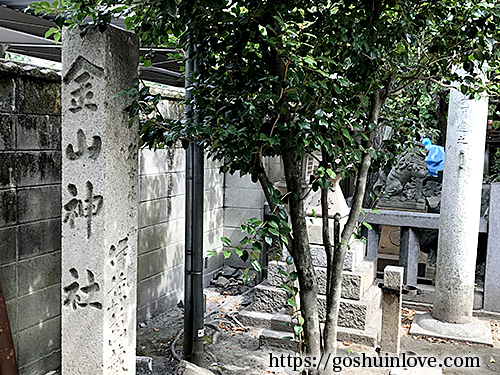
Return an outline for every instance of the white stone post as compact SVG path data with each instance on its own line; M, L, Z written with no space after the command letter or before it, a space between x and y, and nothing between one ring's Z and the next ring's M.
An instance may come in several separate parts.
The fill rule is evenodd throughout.
M472 321L472 317L476 259L479 227L485 141L488 107L488 101L485 96L480 100L471 100L456 89L452 89L450 95L446 147L446 153L441 201L435 292L435 298L432 317L443 322L464 324Z
M382 352L391 353L399 356L400 350L400 326L401 318L402 296L402 288L404 272L404 267L386 266L384 270L384 286L388 290L383 292L382 297L382 319L381 338L380 343Z
M65 31L63 37L62 66L62 200L62 375L135 374L137 233L137 195L138 173L137 148L138 136L137 127L128 128L129 117L123 110L128 104L127 97L111 98L118 91L129 87L133 78L137 76L138 56L138 44L133 34L109 26L106 31L91 30L84 38L80 36L79 30Z

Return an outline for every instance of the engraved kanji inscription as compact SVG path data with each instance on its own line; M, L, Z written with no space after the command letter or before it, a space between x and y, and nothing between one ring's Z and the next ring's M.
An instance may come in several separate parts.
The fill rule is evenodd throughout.
M95 111L98 109L98 105L95 99L93 84L92 82L96 79L102 78L104 75L104 69L90 62L82 56L78 56L69 69L63 80L64 84L70 84L76 88L70 90L71 99L69 111L73 113L77 113L84 109Z
M71 308L75 310L79 308L92 307L101 310L102 308L102 304L94 299L94 294L100 290L99 284L95 281L95 277L92 271L86 269L87 279L85 285L81 287L81 282L79 278L79 274L76 268L71 268L69 271L73 280L74 281L63 288L64 296L63 306Z
M92 146L87 145L86 135L82 129L77 130L77 143L76 150L73 144L69 144L66 149L66 157L70 160L77 160L83 157L87 157L91 159L97 159L101 151L102 142L100 136L93 136Z
M111 272L109 274L110 287L107 294L109 303L106 310L109 318L110 338L108 344L111 348L111 356L110 363L108 367L109 374L120 374L129 371L125 364L125 360L127 353L125 345L125 341L127 336L126 313L125 305L130 293L130 287L126 274L130 261L128 251L128 237L123 238L125 239L120 240L116 246L112 245L109 252L108 265Z
M76 186L72 184L68 184L68 191L72 197L67 203L63 205L64 212L63 217L63 223L67 223L72 229L76 226L78 218L82 218L86 219L87 231L87 238L90 238L92 231L92 223L93 217L99 214L103 205L103 195L94 195L93 186L91 182L87 180L86 185L86 190L85 195L82 199L78 197L78 191Z

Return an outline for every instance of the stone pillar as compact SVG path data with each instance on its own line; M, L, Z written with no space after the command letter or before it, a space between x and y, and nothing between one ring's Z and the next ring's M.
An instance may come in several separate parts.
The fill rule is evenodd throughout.
M400 244L399 265L405 268L405 273L403 281L405 285L417 286L418 263L419 245L419 241L417 236L414 230L410 227L401 227Z
M488 311L500 312L500 232L500 183L493 183L491 186L488 225L488 240L484 290L484 309Z
M470 100L459 91L452 89L450 94L444 174L441 201L435 292L435 300L432 315L435 319L450 323L469 323L472 319L474 280L479 227L486 127L487 123L488 104L487 97L480 100Z
M402 287L404 271L403 267L390 266L386 266L384 270L384 289L382 296L382 314L381 345L381 351L384 352L399 355L400 351L400 326L401 318L402 296Z
M118 91L129 87L133 78L137 77L138 57L138 46L135 35L109 26L105 32L91 30L83 39L77 29L64 32L62 80L62 281L62 375L135 374L137 233L138 135L137 126L129 127L128 115L123 111L128 102L127 97L111 98Z

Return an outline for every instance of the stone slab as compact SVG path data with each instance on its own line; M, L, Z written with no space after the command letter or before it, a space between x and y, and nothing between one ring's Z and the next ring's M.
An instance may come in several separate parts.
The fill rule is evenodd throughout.
M252 310L250 306L239 312L237 317L240 322L245 326L257 327L266 328L270 328L272 323L272 319L275 314L256 311Z
M444 338L459 341L464 341L472 343L476 343L493 346L492 335L489 320L480 320L474 317L472 322L467 324L457 324L441 322L433 318L430 313L421 313L417 312L414 317L410 330L410 335L425 336Z
M275 313L282 309L286 305L287 297L287 293L284 289L277 287L272 287L262 284L258 284L254 289L252 308L253 310L262 312L271 313Z
M341 299L338 320L338 325L342 327L364 330L368 324L378 312L380 310L381 294L381 290L377 286L373 285L363 297L360 301L355 300ZM320 320L324 322L326 313L326 296L319 295L318 298L318 305Z
M417 212L405 211L385 210L379 209L380 214L376 214L372 212L369 213L364 220L370 224L400 226L418 228L439 229L439 214ZM488 222L483 216L480 220L479 232L483 233L487 233L488 229ZM359 219L360 221L365 217L361 214ZM367 213L370 210L366 209Z

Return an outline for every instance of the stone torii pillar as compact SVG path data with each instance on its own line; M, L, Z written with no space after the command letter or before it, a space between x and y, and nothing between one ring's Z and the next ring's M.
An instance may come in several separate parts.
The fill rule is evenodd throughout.
M101 375L124 374L135 375L137 234L138 134L137 126L128 127L129 117L123 110L128 104L127 97L111 98L113 94L130 86L132 79L137 76L138 58L138 44L134 35L110 26L103 32L91 29L85 37L81 37L78 29L64 32L62 56L62 233L62 375Z
M422 334L490 344L492 335L488 325L472 317L474 293L475 271L479 228L485 140L488 108L488 101L486 96L478 100L471 100L456 89L450 91L445 162L440 215L437 264L436 269L435 297L432 314L416 315L410 334Z

